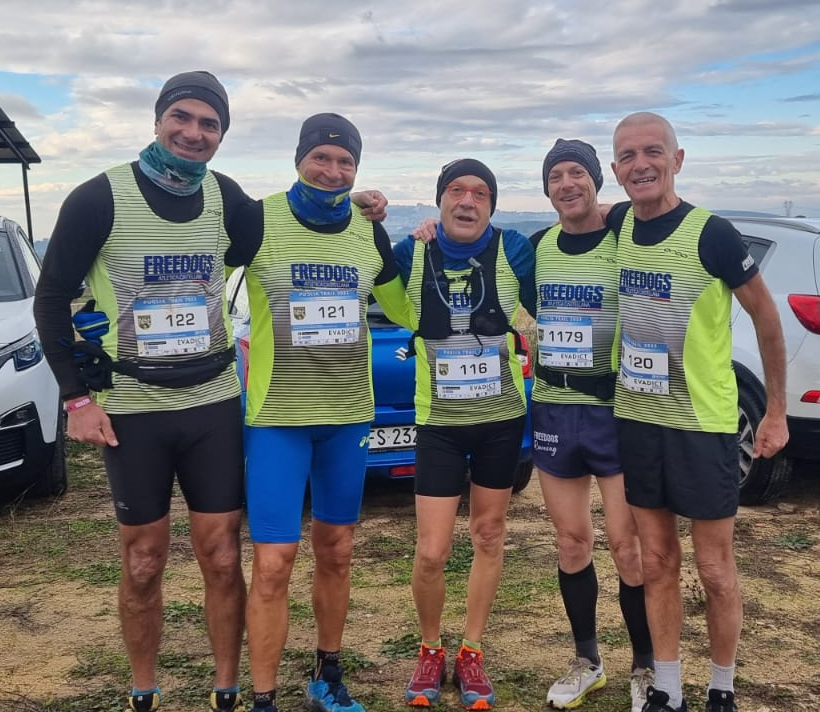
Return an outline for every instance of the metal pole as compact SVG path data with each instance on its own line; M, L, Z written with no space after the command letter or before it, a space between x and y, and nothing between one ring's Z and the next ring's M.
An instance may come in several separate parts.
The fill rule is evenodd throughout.
M32 224L31 210L27 178L27 165L24 161L21 166L24 191L24 196L26 212L28 232L28 238L33 247L34 242L34 238Z

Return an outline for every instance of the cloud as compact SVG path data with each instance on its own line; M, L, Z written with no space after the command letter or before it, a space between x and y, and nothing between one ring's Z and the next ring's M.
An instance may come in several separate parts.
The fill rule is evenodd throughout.
M84 179L130 158L153 138L153 105L162 82L175 72L198 68L214 71L227 86L231 99L232 125L214 163L258 196L286 187L293 178L293 153L302 119L319 111L338 111L355 122L365 138L360 179L410 201L430 199L430 185L444 160L469 153L486 160L515 195L541 208L540 161L556 137L579 137L596 144L603 160L611 160L611 132L620 117L646 108L669 116L686 146L688 167L694 157L728 142L736 153L765 143L794 158L798 141L814 161L789 163L801 188L817 183L818 120L810 105L820 96L804 91L817 72L820 52L816 37L820 8L816 2L766 2L759 0L624 0L615 7L592 0L510 0L506 2L441 0L266 3L255 0L137 0L128 4L111 0L66 4L64 0L6 1L0 36L8 78L0 102L45 160L29 180L57 186ZM748 161L734 161L733 177L763 188ZM53 212L44 221L50 230Z

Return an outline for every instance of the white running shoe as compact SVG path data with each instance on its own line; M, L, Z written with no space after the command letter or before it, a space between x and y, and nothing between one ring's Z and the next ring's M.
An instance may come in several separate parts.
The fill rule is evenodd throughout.
M630 684L632 705L631 712L642 712L646 701L647 689L650 685L654 685L654 671L650 668L637 668L631 673Z
M589 692L603 687L607 682L602 661L597 665L585 658L576 658L571 661L568 671L562 676L550 687L547 697L548 704L557 709L573 708L579 706Z

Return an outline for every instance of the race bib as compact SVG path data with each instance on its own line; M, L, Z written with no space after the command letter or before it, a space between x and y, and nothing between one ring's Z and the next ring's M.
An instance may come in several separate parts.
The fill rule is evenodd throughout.
M444 348L436 350L436 390L438 398L447 399L464 399L479 398L501 394L501 378L499 349L496 345L482 348L449 349Z
M593 368L593 353L592 318L577 316L539 316L537 320L537 330L539 361L542 365L549 367Z
M325 290L295 290L290 293L289 305L292 342L293 346L310 346L353 343L359 341L360 331L359 306L357 289L327 289Z
M633 341L625 333L622 337L622 354L620 376L622 384L631 391L664 395L669 394L669 378L668 347L662 343Z
M137 346L138 357L160 357L208 352L210 345L210 334L205 295L149 298L135 300L133 306L133 314Z

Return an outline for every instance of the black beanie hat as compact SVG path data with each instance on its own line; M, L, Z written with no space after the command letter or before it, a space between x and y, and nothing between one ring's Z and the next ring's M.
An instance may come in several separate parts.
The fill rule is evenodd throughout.
M338 146L350 152L357 167L360 161L362 146L362 140L358 130L349 120L335 113L320 113L312 116L305 120L301 128L299 142L296 149L295 160L296 166L314 148L320 145L329 144Z
M583 166L589 174L596 188L596 192L600 190L603 184L603 175L600 163L593 146L580 140L566 140L559 138L544 159L542 176L545 195L549 196L548 176L554 166L563 161L571 161L576 162Z
M475 159L457 159L443 166L437 181L436 196L436 205L440 207L442 196L447 185L460 177L470 175L475 176L483 180L491 191L491 215L495 212L497 200L497 184L495 176L485 164Z
M229 104L226 90L212 73L200 70L177 74L166 81L161 90L155 105L155 117L158 122L164 112L175 102L185 99L197 99L210 105L218 114L220 120L222 136L226 133L230 124Z

